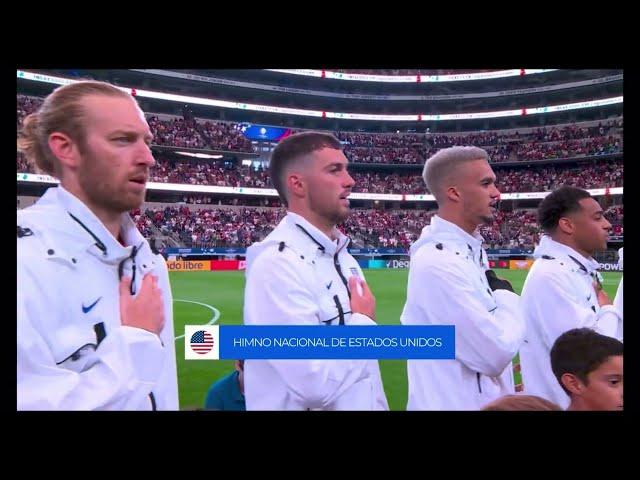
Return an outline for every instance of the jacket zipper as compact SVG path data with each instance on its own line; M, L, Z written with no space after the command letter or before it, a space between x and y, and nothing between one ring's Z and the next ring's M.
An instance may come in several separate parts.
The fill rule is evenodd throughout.
M345 323L345 318L343 309L339 299L338 294L334 295L333 299L336 305L339 315L339 325L344 325Z
M336 252L334 256L334 265L339 276L347 291L350 300L351 298L351 294L348 288L348 283L341 270L340 264L338 258L338 253L340 252Z
M151 403L152 409L153 411L157 411L157 407L155 397L153 392L151 392L150 391L149 396Z

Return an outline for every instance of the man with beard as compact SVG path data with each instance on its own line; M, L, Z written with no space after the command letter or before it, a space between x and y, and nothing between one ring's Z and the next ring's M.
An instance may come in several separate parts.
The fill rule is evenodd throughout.
M375 299L365 281L358 263L346 250L350 240L335 227L349 215L349 197L354 181L347 171L348 161L341 149L341 143L332 135L314 132L303 132L286 138L277 145L271 157L269 170L272 181L287 208L287 215L264 240L253 245L247 251L246 283L244 306L244 325L315 325L320 326L375 325ZM374 360L245 360L245 394L247 410L387 410L388 406L382 385L378 363Z
M407 297L401 320L403 325L455 325L455 360L407 360L409 391L407 410L476 410L504 395L515 393L511 362L520 347L524 334L524 321L519 310L519 299L509 282L499 278L489 269L486 253L482 247L483 239L476 230L479 226L493 221L500 193L495 185L496 177L489 164L487 151L469 146L443 149L427 160L422 175L430 192L435 196L439 209L410 250L411 255Z
M49 189L35 205L17 213L17 405L20 410L178 410L178 398L171 295L167 268L163 257L153 253L127 212L143 204L150 167L156 164L149 147L152 137L143 113L132 96L111 85L102 82L80 81L58 88L47 97L39 110L25 118L18 140L18 149L43 172L58 178L61 185Z

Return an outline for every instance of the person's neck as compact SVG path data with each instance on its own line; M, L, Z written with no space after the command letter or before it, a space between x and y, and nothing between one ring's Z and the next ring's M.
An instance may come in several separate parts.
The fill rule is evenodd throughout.
M586 411L590 410L579 400L581 399L572 399L567 411Z
M121 214L114 215L110 211L109 213L97 211L96 209L90 208L98 218L105 226L109 232L113 235L113 237L120 241L121 225Z
M326 219L316 214L305 209L290 205L288 209L291 212L301 216L311 224L323 233L332 240L335 240L335 224L331 223Z
M551 238L555 241L568 247L569 247L577 252L585 258L588 259L592 258L595 252L590 252L583 249L578 246L572 237L564 236L552 236Z
M80 200L103 224L108 231L117 239L119 239L121 228L121 213L114 212L110 210L105 209L93 204L90 199L86 196L82 190L72 187L74 186L62 185L66 190Z
M238 372L237 379L238 387L241 394L244 395L244 385L243 376L242 372Z
M474 222L471 222L463 216L460 212L453 211L452 209L445 207L438 210L437 215L444 220L454 224L463 230L470 235L473 235L478 225Z

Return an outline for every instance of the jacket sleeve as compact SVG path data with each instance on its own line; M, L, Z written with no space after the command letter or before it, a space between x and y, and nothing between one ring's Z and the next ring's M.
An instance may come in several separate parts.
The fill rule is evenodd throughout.
M268 250L262 252L254 261L247 276L244 305L244 325L319 325L319 307L311 291L305 287L306 282L301 273L301 264L288 252L277 252ZM368 377L367 360L265 360L274 368L292 394L309 408L325 408L356 383Z
M67 312L54 286L45 284L51 276L41 275L27 267L28 262L18 262L17 327L17 410L79 410L139 408L145 402L163 368L164 354L160 340L156 335L141 329L124 326L111 330L97 348L93 345L86 345L78 351L82 353L79 359L56 359L44 336L47 328L57 328L65 322L57 320Z
M456 358L471 370L493 377L501 374L516 354L523 340L525 327L524 320L521 314L518 295L505 290L492 292L498 307L491 311L480 301L478 289L469 279L468 275L456 261L433 261L418 257L410 270L408 294L433 325L455 325L456 351Z
M385 411L389 410L388 402L384 388L378 360L369 360L368 369L373 382L376 402L374 410L381 410ZM355 313L351 315L349 322L350 325L377 325L377 323L366 315L359 313ZM361 277L366 283L366 279L360 266L354 258L355 267Z
M615 336L618 326L619 316L614 306L603 306L597 313L583 303L578 297L569 281L563 276L551 271L543 271L536 275L530 275L525 283L523 291L523 305L530 316L541 320L542 341L549 350L552 346L556 339L566 331L576 328L590 328L602 334L609 336Z
M160 335L160 339L163 345L163 349L165 358L163 371L153 390L157 397L159 410L179 410L179 404L177 365L175 341L176 331L175 332L173 309L173 298L167 265L164 259L161 255L156 255L155 261L157 265L156 272L158 276L158 284L162 292L165 308L165 325ZM177 335L184 334L184 331L180 331Z
M620 315L620 321L618 325L618 329L615 336L618 340L623 341L623 278L622 278L618 287L613 303L613 305L617 311Z

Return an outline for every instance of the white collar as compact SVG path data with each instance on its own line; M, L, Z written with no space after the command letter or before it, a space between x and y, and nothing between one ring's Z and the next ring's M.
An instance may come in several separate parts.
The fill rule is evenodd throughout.
M540 243L536 249L536 258L546 254L554 257L561 256L569 257L584 273L590 274L598 269L600 265L595 259L586 257L567 245L556 241L547 235L543 235L541 239Z
M333 233L337 240L332 240L324 233L312 224L301 215L288 211L285 220L291 227L299 229L315 243L326 253L333 255L344 248L351 240L334 226Z
M78 226L76 238L88 247L96 246L88 251L109 261L115 261L130 256L134 246L140 249L146 242L144 238L135 225L128 212L123 212L121 216L121 236L127 247L123 246L111 233L97 216L79 199L61 186L50 188L42 198L43 204L50 203L57 203L69 216L70 221Z
M479 234L477 229L475 230L473 235L471 235L455 224L440 217L436 214L432 218L430 223L433 234L443 232L471 246L474 251L483 246L484 238Z

